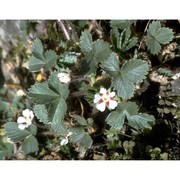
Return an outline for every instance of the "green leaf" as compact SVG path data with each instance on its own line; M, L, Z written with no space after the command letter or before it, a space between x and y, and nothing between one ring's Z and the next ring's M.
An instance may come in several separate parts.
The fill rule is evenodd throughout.
M5 127L5 131L7 135L12 141L16 142L20 141L24 139L28 136L31 135L31 132L25 129L24 130L20 130L18 127L18 124L14 122L8 122L3 126Z
M101 62L101 67L109 74L113 76L115 76L119 74L119 70L120 70L119 66L119 62L116 54L115 53L111 53L107 60L105 60L102 64Z
M85 126L87 125L87 121L82 117L78 115L74 115L73 117L75 121L77 121L80 125Z
M125 117L130 117L128 116L136 115L138 112L138 105L137 107L136 103L132 102L127 102L123 103L120 103L117 108L116 111L111 112L106 119L107 123L113 128L116 129L121 130L124 124Z
M59 98L59 94L58 94L49 88L48 84L47 82L39 83L38 82L36 83L32 86L31 87L29 90L29 95L34 102L40 104L45 104L49 103L48 104L52 102L58 98Z
M47 109L48 111L48 116L50 120L52 123L56 123L61 122L64 118L65 114L67 110L67 106L65 101L64 98L62 98L62 97L58 99L49 105Z
M52 73L54 74L51 74L48 80L48 84L49 88L55 92L56 93L60 95L65 99L68 97L69 93L68 85L64 84L61 83L58 77L57 73Z
M57 123L52 123L51 125L52 131L58 133L63 136L66 136L68 134L68 130L64 124L65 123L59 122Z
M148 48L153 55L154 53L154 55L159 53L161 50L161 46L159 42L154 39L154 37L148 36L147 37L147 44Z
M123 65L120 69L119 66L119 62L117 57L115 53L111 53L111 54L108 59L103 62L100 66L109 74L113 77L111 86L114 87L117 92L118 96L120 96L124 99L128 99L132 97L134 93L135 88L134 85L135 83L142 82L145 77L147 74L149 69L149 65L146 62L139 59L134 60L132 59L123 64Z
M72 65L76 64L78 59L76 58L80 55L78 53L74 52L65 52L64 54L60 55L59 63L60 61L60 63L64 63L66 65Z
M124 29L128 27L132 24L136 22L136 20L112 20L111 22L110 20L110 24L112 27L116 27L120 29Z
M149 66L147 62L143 61L140 59L136 59L134 60L132 59L128 61L124 64L123 65L121 69L121 73L124 78L128 81L134 83L142 82L146 75L147 75L149 68Z
M101 62L103 61L110 55L111 51L108 43L103 41L103 40L98 39L98 40L93 43L93 47L94 57L96 61Z
M138 112L138 107L136 103L134 102L126 102L124 103L120 103L117 107L117 111L120 111L124 113L125 114L127 115L125 116L129 116L136 115Z
M43 46L40 39L36 38L36 39L33 44L32 51L33 56L37 58L38 59L43 60L44 59L43 56Z
M120 44L119 48L122 50L125 48L127 43L128 43L131 33L131 32L130 28L128 28L124 29L121 33L120 38Z
M154 116L146 114L139 114L135 115L127 117L128 119L129 125L137 129L150 128L151 128L151 127L155 120Z
M131 99L129 98L133 97L135 89L135 87L133 83L128 81L127 78L126 80L122 74L120 74L114 77L113 78L111 86L117 91L117 95L123 98L124 99Z
M92 44L93 42L92 43L92 38L91 34L87 31L86 31L82 32L82 34L80 40L80 47L82 51L84 54L92 52L93 48Z
M117 111L114 111L110 113L106 119L107 123L113 128L116 129L121 130L124 124L125 114Z
M112 82L112 85L117 91L118 96L120 96L124 99L128 99L132 97L134 93L135 88L134 85L135 83L142 82L144 78L145 80L145 75L147 75L149 68L148 64L146 62L139 59L135 60L130 60L125 63L121 68L121 73L120 73L116 76L114 78Z
M41 104L43 105L35 105L33 111L34 112L36 117L41 121L39 122L43 122L44 124L48 124L49 122L48 117L48 113L46 108L45 105Z
M4 101L0 100L0 111L4 111L8 109L8 103Z
M33 135L36 135L37 133L37 126L33 124L31 125L26 129Z
M6 150L2 149L1 148L3 147L0 146L0 160L5 160L6 156Z
M138 41L138 38L136 37L129 38L131 37L131 31L129 27L125 29L121 32L119 42L118 47L122 52L126 52L127 51L133 47L135 46Z
M43 83L37 83L30 88L29 91L29 95L32 100L36 103L38 104L42 104L46 105L47 113L48 111L47 116L51 122L52 123L57 123L62 121L66 112L67 108L66 102L65 100L68 96L69 93L68 86L60 82L57 76L57 75L56 71L55 73L52 73L47 81ZM45 112L46 112L45 107L41 110ZM38 106L38 108L42 108L42 106ZM41 114L38 114L38 116L41 116ZM46 118L45 116L45 120L47 120Z
M89 74L95 73L96 69L98 68L98 64L103 61L110 55L111 51L108 43L104 42L104 41L99 39L96 41L90 43L92 47L92 50L91 48L87 48L87 46L86 45L84 49L84 45L86 44L89 44L84 40L87 35L84 38L84 34L82 34L81 41L80 40L81 48L82 52L86 55L85 56L82 60L80 65L83 72ZM91 40L87 41L89 42ZM86 32L85 34L87 34Z
M125 117L126 117L130 126L137 129L151 128L151 127L154 123L155 119L154 116L151 115L138 113L138 107L136 103L134 102L127 102L123 103L120 103L117 108L116 111L114 111L108 115L108 116L106 119L107 123L113 128L119 130L123 127Z
M147 44L148 48L153 55L154 53L154 55L159 53L161 49L161 45L164 44L166 44L173 40L174 35L173 37L173 33L172 29L163 27L161 29L161 25L159 21L153 21L149 26L148 30L147 31Z
M73 133L70 137L70 141L71 141L78 144L79 145L78 147L78 151L81 152L86 150L90 148L91 147L93 142L91 138L88 133L84 132L85 131L81 128L78 127L74 128L73 128L69 131Z
M135 88L134 85L135 83L142 82L145 77L147 74L149 69L149 65L146 62L139 59L133 60L133 59L128 61L125 63L123 65L120 69L119 67L119 63L117 58L115 54L111 53L111 54L107 60L102 63L101 62L101 67L109 74L112 76L112 82L111 86L117 91L118 96L122 97L124 99L128 99L132 97L134 93Z
M173 72L168 68L160 68L157 70L158 74L169 77L173 76Z
M119 37L120 35L118 29L119 28L113 27L110 32L110 37L113 44L116 49L117 49L117 48L119 45L118 46L119 42Z
M26 138L22 146L22 150L23 150L25 154L33 153L38 151L39 150L38 143L37 139L33 136L30 136Z
M125 47L123 48L123 52L127 51L136 45L138 41L138 38L136 37L132 37L132 38L127 41L129 42L127 42Z
M45 65L45 63L44 61L46 60L37 59L36 57L32 56L29 61L29 71L33 72L37 72L41 70L40 69Z
M156 36L156 40L162 44L166 44L170 42L171 40L172 42L172 40L174 36L173 37L173 33L172 29L166 28L165 27L161 28L157 33Z
M153 21L149 26L148 31L147 29L147 33L151 36L156 36L157 31L161 28L161 25L159 21Z
M0 160L3 160L7 158L8 159L10 159L12 157L13 153L13 144L12 143L8 143L0 142Z
M51 50L47 50L49 51L46 51L44 55L45 57L45 63L43 67L45 71L47 71L56 64L57 58L58 57L55 51Z
M53 66L54 66L57 60L57 56L58 57L55 51L51 50L49 50L44 53L42 44L40 40L38 39L37 38L34 42L32 50L32 56L29 61L29 70L33 72L37 72L38 71L42 68L44 68L45 71L47 71Z

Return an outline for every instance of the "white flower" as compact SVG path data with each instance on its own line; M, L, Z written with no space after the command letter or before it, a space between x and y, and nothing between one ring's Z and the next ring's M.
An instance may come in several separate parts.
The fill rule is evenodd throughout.
M61 82L67 84L71 81L70 75L67 73L58 73L58 77Z
M26 128L33 123L32 122L32 121L34 117L33 111L32 111L28 109L24 110L23 109L22 114L23 116L18 117L17 122L19 123L18 128L22 130Z
M17 91L16 94L18 96L24 96L25 94L25 92L21 89Z
M64 145L68 144L69 140L69 138L68 140L69 136L70 136L74 133L70 132L61 140L60 145Z
M114 100L113 99L115 96L116 95L115 92L109 92L111 91L104 89L106 88L101 87L100 92L97 94L95 94L94 101L95 105L96 103L96 108L102 112L106 110L105 109L107 106L109 110L110 108L110 110L116 108L116 106L119 104Z

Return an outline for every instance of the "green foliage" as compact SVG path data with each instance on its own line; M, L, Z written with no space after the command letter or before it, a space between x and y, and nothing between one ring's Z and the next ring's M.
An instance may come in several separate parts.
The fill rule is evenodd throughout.
M75 115L74 118L74 120L78 122L80 125L84 126L88 125L86 120L82 117L78 115Z
M77 63L77 57L80 55L78 53L74 52L65 52L64 54L60 55L60 57L58 61L59 62L64 64L65 65L69 66L73 65Z
M154 116L146 114L141 114L141 113L137 115L135 115L128 117L128 121L130 126L136 128L136 129L151 128L151 125L154 124L155 120Z
M75 142L73 143L77 143L78 147L78 151L83 152L81 151L85 151L91 147L93 142L89 134L85 132L82 128L78 127L73 127L75 128L70 129L70 132L74 133L70 136L70 141Z
M107 122L111 127L116 129L121 130L124 124L125 116L125 114L117 111L113 111L115 112L110 113L106 120L107 120Z
M125 151L126 154L132 154L133 152L133 147L135 146L135 142L133 141L124 141L123 143L123 147Z
M48 119L48 113L45 105L40 105L38 104L34 106L34 111L35 115L40 121L41 122L45 123L43 124L48 124L49 120Z
M180 108L179 71L178 72L179 41L178 36L180 32L176 26L178 22L166 20L153 21L139 20L102 20L74 21L70 20L54 21L46 21L24 21L23 33L24 44L22 39L18 41L16 46L12 45L6 57L4 57L4 47L0 48L1 63L0 68L0 153L0 159L20 159L22 154L24 159L85 159L102 160L109 159L114 160L147 159L158 160L179 159ZM118 104L115 110L110 111L106 108L105 112L99 112L94 102L95 94L99 92L100 86L116 93L113 98ZM34 114L32 124L23 130L19 129L16 120L23 109L31 109ZM58 73L67 72L70 76L70 81L67 85L58 78ZM100 102L108 100L106 96L102 95ZM26 93L22 97L17 90L22 90ZM32 55L29 42L33 44ZM36 38L33 42L30 33ZM62 147L62 139L65 143ZM162 47L167 44L166 49ZM156 55L155 59L151 54ZM26 67L29 62L29 68Z
M130 38L131 34L131 32L130 28L126 28L128 29L124 29L121 34L120 37L119 41L118 48L123 52L127 51L136 45L138 41L138 39L139 38L135 37Z
M124 29L128 27L132 24L136 22L136 20L111 20L110 23L112 27L116 27L120 29Z
M8 109L8 105L4 100L3 102L0 98L0 111L4 111Z
M14 122L9 122L5 124L5 130L8 137L14 142L18 142L24 140L22 147L23 151L27 154L35 152L39 151L38 150L38 144L37 140L34 136L36 135L37 131L37 127L34 125L33 124L26 129L22 130L21 131L18 127L18 124Z
M161 25L159 21L153 21L149 26L148 30L147 31L147 44L148 48L153 55L158 54L161 50L161 45L167 44L168 43L172 40L174 36L173 35L172 29L163 27L161 27Z
M162 149L158 147L153 148L151 145L147 145L149 146L146 146L146 151L148 155L149 155L152 160L158 160L156 159L161 160L168 160L168 153L164 152L162 152Z
M50 69L51 67L55 65L58 56L57 56L55 51L51 50L49 50L45 52L44 52L42 44L40 40L40 39L37 38L34 42L32 50L32 56L29 61L29 70L33 72L41 71L39 70L42 68L46 71Z
M4 125L7 136L13 141L16 142L20 141L24 139L28 136L31 135L31 132L26 129L22 130L21 131L18 127L18 124L14 122L9 122Z
M167 68L160 68L156 71L161 75L169 77L173 76L173 74L171 70Z
M83 53L85 54L93 52L93 43L91 34L87 31L86 31L82 32L82 34L80 40L80 47Z
M47 82L41 83L37 83L30 88L29 91L29 95L33 102L39 104L45 104L47 109L48 114L47 115L50 121L55 124L59 122L62 122L67 109L66 101L65 101L67 97L69 92L68 87L67 85L62 84L58 78L56 73L52 73ZM46 115L41 114L36 112L39 118L42 117L41 120L43 121L47 121L47 118L43 119ZM42 113L46 112L45 108L44 106L42 110L42 105L37 107L41 107L41 109Z
M117 27L113 27L110 32L110 37L114 47L117 49L118 49L119 45L119 40L120 34Z
M57 123L52 123L51 126L52 131L57 133L63 136L64 136L68 133L68 129L67 128L63 122L59 122Z
M25 140L22 146L22 150L26 153L25 154L33 153L36 152L37 153L39 149L38 145L38 141L37 140L34 136L30 135L32 136L28 136Z
M8 159L10 159L12 157L13 151L13 144L11 143L4 142L0 142L0 160L3 160L7 158Z
M110 37L112 42L114 46L116 51L119 52L119 51L124 53L125 52L127 51L136 45L138 41L138 38L136 37L132 37L131 39L131 31L129 27L125 29L121 32L121 34L119 33L118 28L114 27L113 27L110 33L111 36Z
M113 128L116 129L121 130L124 124L125 118L126 117L130 126L137 129L151 128L151 125L154 123L155 119L152 115L138 113L138 106L133 102L125 102L127 103L122 103L118 105L117 110L110 113L106 119L107 123Z
M80 39L80 45L81 49L85 56L82 61L81 67L83 72L89 74L94 74L97 68L99 63L102 62L110 55L111 51L108 43L107 43L102 40L98 39L97 41L92 42L92 38L89 32L85 31L84 31Z
M143 61L140 59L132 59L123 64L123 65L120 69L119 64L119 62L117 56L113 52L105 62L101 64L101 66L106 72L112 76L112 82L111 86L117 91L118 96L122 97L124 99L130 99L134 94L135 88L134 84L140 82L142 82L146 75L147 75L149 68L149 64L148 66L147 62Z

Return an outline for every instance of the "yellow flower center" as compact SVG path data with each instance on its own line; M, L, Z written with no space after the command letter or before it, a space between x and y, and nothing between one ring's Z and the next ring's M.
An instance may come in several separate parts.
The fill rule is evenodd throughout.
M26 123L29 122L30 118L29 117L25 117Z
M102 99L104 99L102 100L106 102L109 101L110 97L109 99L109 96L105 95L103 95Z

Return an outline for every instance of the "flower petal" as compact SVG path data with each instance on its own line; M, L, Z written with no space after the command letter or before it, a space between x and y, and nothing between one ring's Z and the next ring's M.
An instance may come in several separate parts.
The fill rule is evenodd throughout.
M102 94L106 94L107 92L108 91L104 88L102 86L99 93Z
M58 77L61 82L67 84L69 83L71 79L69 74L67 73L58 73Z
M19 124L18 127L19 129L24 130L26 127L26 125L24 124Z
M67 137L63 139L62 138L60 145L66 145L68 142L68 138Z
M98 103L100 101L101 97L99 94L95 94L94 99L94 103Z
M105 111L106 106L105 102L101 102L103 103L97 103L96 106L97 109L102 112Z
M30 111L30 115L31 121L34 117L34 115L33 111Z
M114 92L113 92L109 93L110 98L111 97L113 97L117 94Z
M28 121L26 121L27 126L31 125L32 123L31 119L28 119Z
M107 106L111 109L113 109L117 107L118 103L114 100L110 100L109 102L109 106Z
M17 122L20 123L25 123L26 121L26 119L24 117L20 116L19 118L18 116Z
M23 116L25 117L29 117L30 115L30 110L28 109L26 109L22 111Z

